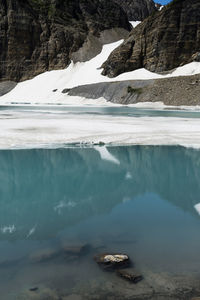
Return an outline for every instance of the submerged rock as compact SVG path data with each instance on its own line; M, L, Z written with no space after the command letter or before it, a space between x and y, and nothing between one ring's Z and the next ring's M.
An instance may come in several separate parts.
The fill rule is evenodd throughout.
M63 256L66 262L71 262L76 261L87 255L90 251L92 246L86 243L71 243L68 241L65 242L63 242L61 248L61 253Z
M64 300L82 300L82 299L81 295L76 294L72 294L68 296L67 296L61 299Z
M143 279L142 275L135 273L135 272L128 269L124 270L117 270L116 274L122 278L130 282L135 284L142 280Z
M31 254L30 259L31 261L36 263L43 262L50 260L56 257L59 253L60 252L56 249L50 248L45 248L47 249L42 249L35 252L36 253Z
M22 291L19 295L17 295L15 299L18 300L53 300L58 300L62 299L57 290L54 290L47 287L42 287L42 288L37 290L34 292L30 290L26 291Z
M130 260L128 256L129 255L123 254L99 254L95 256L94 259L102 268L108 270L112 270L117 268L126 267L130 265Z
M66 255L81 256L87 254L89 252L90 246L89 244L78 244L74 245L64 244L63 247L64 254Z
M39 288L37 287L32 287L34 288L30 288L29 291L34 292L38 291Z

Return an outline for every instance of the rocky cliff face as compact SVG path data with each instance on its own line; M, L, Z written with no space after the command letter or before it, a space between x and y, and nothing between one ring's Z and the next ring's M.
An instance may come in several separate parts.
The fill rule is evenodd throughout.
M110 0L33 0L0 0L0 80L8 80L19 81L28 79L38 74L48 70L65 68L69 64L72 57L86 42L85 52L89 51L90 41L94 38L103 39L104 35L109 39L109 35L101 34L111 29L120 29L117 35L124 36L131 28L125 13L119 5ZM78 53L77 61L80 55L84 56L84 53Z
M120 5L127 14L130 21L141 21L143 20L157 10L156 6L153 0L113 0Z
M192 61L200 61L200 0L174 0L173 2L165 7L160 11L153 14L133 30L123 44L113 52L103 66L103 75L114 77L124 72L131 71L143 67L151 71L158 72L167 71Z

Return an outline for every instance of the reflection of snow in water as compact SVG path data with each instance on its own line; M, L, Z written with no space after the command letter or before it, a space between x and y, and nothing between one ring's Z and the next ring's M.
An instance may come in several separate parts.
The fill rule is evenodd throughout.
M75 202L71 201L67 202L67 203L63 201L61 201L54 207L54 211L58 213L58 214L62 214L61 213L64 208L74 208L77 204Z
M27 233L27 238L28 238L34 234L37 226L37 224L31 229L30 230L28 234Z
M200 203L196 204L194 207L195 209L198 213L200 216Z
M132 179L132 176L130 172L127 172L125 177L127 180Z
M94 149L99 152L100 155L102 160L106 160L116 164L119 165L120 163L120 161L116 158L109 152L105 146L101 147L103 146L95 146Z
M1 227L0 231L4 234L11 234L15 232L16 230L15 225L11 225L7 226Z
M131 198L127 197L124 197L122 201L123 203L127 203L127 202L131 201Z

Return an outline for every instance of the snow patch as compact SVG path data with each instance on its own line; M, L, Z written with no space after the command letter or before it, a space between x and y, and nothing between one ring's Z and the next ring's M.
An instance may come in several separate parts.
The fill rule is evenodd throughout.
M133 27L134 28L142 22L140 21L129 21L130 23Z

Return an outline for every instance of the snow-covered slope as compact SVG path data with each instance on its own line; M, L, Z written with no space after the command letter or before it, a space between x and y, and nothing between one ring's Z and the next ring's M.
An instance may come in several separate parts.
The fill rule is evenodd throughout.
M36 104L42 104L49 103L54 104L58 103L65 104L72 104L72 98L66 94L62 94L62 89L71 88L79 85L90 84L99 82L120 81L126 80L147 79L164 78L169 77L191 75L200 73L200 62L194 62L178 68L170 74L166 75L162 75L150 72L145 69L140 69L122 74L113 79L101 75L101 70L100 68L103 62L107 59L109 55L122 41L119 41L114 43L105 45L103 48L101 53L91 60L87 62L74 64L72 61L67 69L46 72L30 80L19 83L12 91L0 98L0 104L8 104L13 102L18 103L23 103L21 102Z

